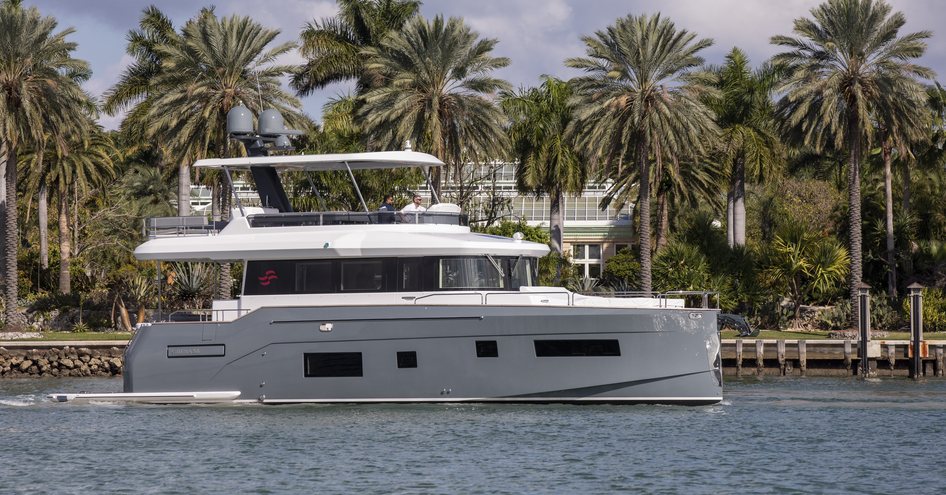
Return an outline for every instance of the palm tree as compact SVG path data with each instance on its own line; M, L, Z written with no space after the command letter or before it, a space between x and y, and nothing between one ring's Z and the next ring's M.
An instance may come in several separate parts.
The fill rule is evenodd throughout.
M129 30L127 37L126 53L134 58L134 62L123 71L118 82L104 94L103 110L110 115L115 115L126 109L131 109L122 122L122 130L130 137L129 141L140 143L148 143L147 132L151 124L148 117L153 101L163 92L157 85L158 77L162 69L162 52L159 47L175 44L179 42L179 36L169 18L156 7L152 5L143 10L138 29ZM178 173L178 197L187 199L190 195L190 174L188 157L178 156L171 159L177 163ZM189 202L181 199L178 203L178 215L185 216L190 214ZM151 144L155 149L164 149L164 155L170 154L162 142Z
M464 162L480 159L495 159L503 156L507 147L507 139L503 129L504 117L492 98L499 92L510 88L507 82L491 76L492 71L509 65L509 59L490 55L497 42L493 39L480 39L461 19L436 16L431 22L417 15L400 31L392 33L377 47L367 47L362 52L367 70L375 72L383 78L383 85L362 95L364 103L357 114L367 135L390 147L397 146L409 139L417 144L417 148L430 153L458 170ZM433 172L432 186L439 196L440 178L438 169Z
M378 75L367 72L361 52L362 48L378 46L386 34L400 30L408 20L418 13L421 2L414 0L338 0L340 12L336 17L308 23L301 34L302 43L299 50L308 61L294 73L290 84L302 97L333 83L357 78L356 92L360 94L379 85L381 81Z
M639 232L642 291L652 291L651 267L650 159L653 154L666 158L699 155L705 148L705 143L717 130L712 113L702 100L714 91L707 85L709 77L696 69L704 63L698 52L712 44L710 39L696 40L696 34L675 27L671 21L658 15L622 17L605 30L583 38L588 57L567 59L566 65L585 71L587 75L572 79L577 97L578 111L575 130L583 149L597 151L598 157L606 162L615 176L624 175L624 162L630 158L636 162L639 185Z
M58 198L58 216L60 259L59 282L59 292L68 295L71 291L70 264L73 250L70 220L70 202L81 193L87 192L91 187L102 185L114 176L112 157L115 151L112 142L102 129L91 121L87 121L85 125L92 130L87 136L79 133L73 136L67 151L51 158L48 163L47 179Z
M265 108L275 108L283 115L288 125L295 127L308 126L308 121L298 110L302 103L281 88L280 78L290 73L291 67L273 63L276 59L294 48L293 42L268 47L280 31L265 28L248 17L238 16L218 18L212 10L205 9L184 25L177 41L159 45L155 48L160 57L162 67L153 84L162 91L154 97L146 118L152 123L148 133L153 140L164 143L173 155L190 159L229 155L226 119L230 109L242 103L258 114ZM230 279L228 265L224 265L221 274L220 297L229 297ZM226 193L218 195L226 211ZM189 194L179 196L179 203L186 202ZM226 184L221 184L218 190L227 191Z
M0 7L0 189L5 193L0 199L0 208L3 214L3 243L4 315L7 328L15 328L24 322L24 316L18 310L17 254L18 249L17 174L18 151L20 146L41 144L46 136L60 136L76 122L82 121L84 104L89 99L77 83L89 74L88 64L71 56L77 45L65 39L74 31L69 28L56 33L57 22L54 18L42 16L36 8L22 8L20 0L5 0Z
M784 95L778 104L777 113L786 129L800 136L803 142L818 150L832 147L848 154L849 250L852 263L849 282L855 328L860 324L856 305L857 287L862 283L861 163L864 153L875 139L874 122L893 114L907 120L914 110L907 107L915 104L913 94L920 87L914 77L931 78L933 72L912 62L924 53L930 32L924 31L898 36L906 20L901 12L891 13L891 7L882 0L830 0L811 10L812 18L796 18L794 29L797 37L776 36L770 41L789 50L775 56L773 61L786 69L787 78L780 90Z
M563 222L562 207L565 193L580 195L587 181L588 167L565 132L572 121L573 111L570 102L572 94L570 86L566 82L547 76L541 86L503 94L502 106L512 121L510 133L518 163L516 171L517 186L520 191L540 195L547 192L550 198L550 237L553 250L561 256L563 250Z
M727 56L725 64L714 70L718 78L717 86L722 94L708 103L717 115L717 122L721 129L721 133L716 154L723 169L729 172L729 191L727 195L727 239L731 247L746 245L745 189L747 172L760 180L778 161L781 149L774 124L772 104L770 98L776 84L776 72L768 65L754 71L750 69L748 58L740 49L734 47Z

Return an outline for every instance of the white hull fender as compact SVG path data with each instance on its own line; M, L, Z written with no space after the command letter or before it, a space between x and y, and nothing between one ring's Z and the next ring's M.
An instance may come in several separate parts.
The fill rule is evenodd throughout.
M61 393L51 394L47 396L50 400L57 402L123 402L160 404L177 403L215 403L234 402L240 395L240 391L221 391L219 392L164 392L130 393Z

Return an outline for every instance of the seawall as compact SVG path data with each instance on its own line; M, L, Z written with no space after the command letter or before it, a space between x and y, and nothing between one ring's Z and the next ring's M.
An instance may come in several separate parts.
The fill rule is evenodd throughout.
M112 376L121 374L123 365L123 355L126 341L68 342L7 341L0 343L0 378L48 377L67 376L73 377L90 376Z

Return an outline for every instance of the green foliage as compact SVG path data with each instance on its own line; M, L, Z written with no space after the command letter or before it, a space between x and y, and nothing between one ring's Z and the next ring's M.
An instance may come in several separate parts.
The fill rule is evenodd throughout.
M549 234L547 230L541 227L531 226L522 221L518 222L504 220L497 224L483 228L471 227L475 230L483 233L512 238L514 233L519 232L523 234L524 240L544 244L548 244L549 240Z
M636 256L630 248L624 248L617 253L606 260L604 269L602 273L602 284L620 292L627 292L639 290L640 265Z
M173 282L170 286L170 293L172 304L176 303L186 309L197 309L204 308L209 300L213 297L213 293L216 286L214 269L212 265L201 263L175 263L170 266L173 274Z
M938 288L925 288L922 292L923 295L922 306L923 330L932 332L946 331L946 291ZM904 317L906 322L910 322L911 298L907 297L903 300L902 308Z
M705 290L710 288L711 283L710 267L706 257L694 246L673 240L662 250L657 253L654 264L654 287L657 292L664 292L674 290Z

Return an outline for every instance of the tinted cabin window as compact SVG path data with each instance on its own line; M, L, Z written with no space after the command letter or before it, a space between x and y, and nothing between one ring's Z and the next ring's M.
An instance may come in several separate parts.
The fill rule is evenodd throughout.
M423 259L405 259L399 260L400 271L399 284L398 289L402 291L419 291L424 290L423 268L424 264Z
M397 368L417 368L417 356L416 351L401 351L397 353Z
M478 257L474 258L449 258L441 259L439 265L439 287L445 289L500 289L505 287L504 275L500 269L502 265L497 259L491 260L485 257Z
M292 261L251 261L246 264L246 279L244 293L250 295L263 295L292 293L294 275Z
M510 264L511 288L515 290L523 286L530 286L535 285L533 282L533 266L529 258L519 257L510 260Z
M618 340L610 340L538 340L534 341L535 351L537 357L570 357L593 356L620 356L620 349Z
M383 285L383 260L366 260L364 261L340 261L341 279L341 291L377 291L382 289Z
M363 377L362 354L359 352L342 352L340 353L304 353L304 359L305 363L304 372L305 377Z
M484 357L498 357L498 348L497 341L491 341L476 341L476 351L477 357L483 358Z
M332 261L308 261L306 262L297 262L295 266L295 293L320 293L331 292L333 288L332 269Z

